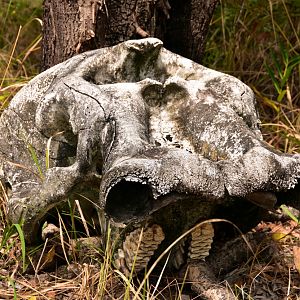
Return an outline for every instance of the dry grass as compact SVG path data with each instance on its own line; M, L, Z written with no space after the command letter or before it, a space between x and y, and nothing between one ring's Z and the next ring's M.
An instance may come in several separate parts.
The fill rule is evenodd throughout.
M20 1L9 1L1 3L0 18L0 112L5 109L16 92L34 76L38 73L39 69L40 44L41 38L41 22L39 18L41 14L41 1L37 0L30 2L24 0Z
M99 239L93 244L97 247L90 246L86 247L79 243L83 239L71 239L69 233L64 231L65 225L61 223L60 228L62 232L50 238L39 248L27 249L27 268L25 272L22 271L22 246L18 234L13 234L3 246L0 251L0 299L124 299L167 299L199 299L189 288L189 283L176 274L164 273L160 271L129 279L114 269L112 262L112 254L113 248L112 241L108 238L104 253L99 246ZM300 263L299 248L300 229L298 223L292 220L286 222L266 223L262 222L252 231L265 233L266 238L245 261L223 277L224 283L237 295L238 299L286 299L293 300L298 298L300 282ZM0 224L0 235L3 236L4 224ZM1 203L5 210L5 201L2 192ZM230 253L224 253L225 257Z
M257 249L254 255L250 257L246 264L239 266L225 277L239 296L238 299L290 299L298 299L300 282L299 267L299 255L294 253L299 247L299 236L300 230L298 223L288 220L284 222L261 222L253 231L257 233L263 232L266 236L266 238Z
M106 245L103 249L103 240L100 238L87 236L83 238L79 237L83 233L78 233L78 238L72 240L70 231L66 231L66 224L61 223L55 234L50 236L43 244L38 247L26 249L26 270L22 269L22 256L23 246L20 240L20 235L16 233L11 234L7 240L0 248L0 299L80 299L84 300L97 299L138 299L181 299L182 291L182 284L177 279L170 277L159 278L149 273L146 280L142 277L127 278L113 267L113 242L110 238L110 233L106 238ZM3 222L0 226L0 238L4 239L5 228L11 227ZM0 198L3 211L6 211L5 193L1 192ZM156 285L157 281L161 283L158 289Z
M279 0L259 1L249 0L241 1L239 6L236 1L222 0L212 23L204 64L210 67L236 76L252 87L258 100L258 108L263 122L262 129L266 140L275 147L289 153L299 152L300 144L300 64L293 64L300 56L300 4L296 1ZM27 249L27 272L22 272L22 244L17 233L12 234L0 251L0 299L128 299L135 294L137 299L181 299L185 293L191 293L185 291L183 283L171 276L163 276L158 290L154 287L158 279L154 274L145 281L145 286L136 294L144 277L128 281L114 270L112 264L112 249L107 243L106 252L94 247L86 255L72 247L72 240L65 231L56 242L50 241L39 249ZM39 72L40 38L41 27L39 19L41 1L8 1L4 2L0 15L0 112L6 108L14 94L30 79ZM265 244L261 247L268 248L274 253L268 261L263 261L256 255L250 257L248 262L233 271L226 278L239 299L258 299L264 297L271 299L300 299L297 249L299 244L300 230L296 225L292 234L288 234L286 239ZM4 187L0 186L0 235L2 241L5 229L8 225L6 215L6 196ZM275 225L263 223L256 230L264 230L272 236ZM278 223L280 229L289 225ZM62 250L59 244L65 245L65 251Z
M299 106L300 102L300 8L299 1L271 0L254 1L250 0L239 1L239 6L236 1L226 0L221 0L221 4L213 19L204 60L204 64L237 77L254 89L262 122L262 129L265 139L276 148L291 153L299 152L300 144L299 130L300 122ZM277 91L276 84L278 84L281 90Z

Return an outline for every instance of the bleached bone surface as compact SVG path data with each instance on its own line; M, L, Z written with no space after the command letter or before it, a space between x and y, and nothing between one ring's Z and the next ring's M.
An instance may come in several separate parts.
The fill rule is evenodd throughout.
M255 192L268 192L282 191L294 187L300 175L300 157L280 154L272 150L262 141L253 93L250 88L234 77L211 70L164 49L160 40L153 38L128 41L113 47L87 52L72 58L42 73L35 78L16 95L0 118L0 157L3 179L12 187L12 195L9 200L9 216L12 222L24 221L24 231L27 241L34 242L42 218L48 210L67 199L74 199L82 195L104 208L108 216L117 222L139 221L167 206L178 202L188 216L188 227L199 219L210 217L215 207ZM46 151L50 147L50 168L46 168ZM177 214L174 207L174 219Z

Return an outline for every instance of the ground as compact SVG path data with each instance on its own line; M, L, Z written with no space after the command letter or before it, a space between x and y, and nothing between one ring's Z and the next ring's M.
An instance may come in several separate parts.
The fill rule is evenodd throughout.
M5 223L5 214L2 214L2 222L0 226L2 245L0 253L0 299L135 299L194 299L201 299L191 289L190 283L186 281L184 271L173 273L157 268L150 274L145 275L142 271L137 277L127 279L112 266L112 260L111 247L107 246L107 250L103 252L100 237L72 238L61 230L58 236L47 240L39 248L25 249L20 233ZM299 242L300 228L295 216L297 212L288 209L288 214L272 222L261 222L241 239L240 235L228 246L224 256L230 259L237 250L242 251L246 259L242 259L237 265L231 265L229 273L223 275L220 269L220 277L225 285L231 289L238 299L300 299L300 247ZM5 210L5 198L3 194L1 205L3 213ZM254 250L252 254L250 247ZM106 245L110 245L109 240ZM26 254L22 252L26 249Z

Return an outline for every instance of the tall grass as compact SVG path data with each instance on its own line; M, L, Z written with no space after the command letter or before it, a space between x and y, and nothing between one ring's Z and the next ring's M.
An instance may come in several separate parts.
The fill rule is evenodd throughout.
M31 78L38 73L39 69L40 48L41 34L41 6L42 0L29 1L25 0L11 1L1 1L0 18L0 113L8 104L11 99L18 89L24 85Z
M281 150L292 153L300 151L300 75L300 2L284 0L221 0L212 21L203 64L207 66L236 76L252 87L258 100L258 107L263 123L262 129L265 137L270 144ZM0 236L3 244L0 250L0 297L25 299L53 299L60 296L73 294L79 299L98 299L110 293L112 288L119 285L126 293L128 300L133 293L137 299L155 299L154 295L158 295L157 286L151 289L149 278L152 269L138 282L134 282L133 278L127 279L112 268L112 250L109 231L105 251L96 248L96 260L91 263L81 263L76 257L76 251L72 249L71 254L67 253L67 248L73 237L63 240L65 236L69 236L67 230L60 229L60 240L62 245L66 245L63 254L68 262L68 277L72 272L73 278L63 277L63 272L50 274L55 280L47 281L36 271L35 278L20 276L19 260L25 262L24 255L25 247L20 228L6 228L6 195L5 190L0 181ZM41 0L1 1L0 18L0 113L6 108L9 102L18 89L39 72L41 28ZM177 299L181 299L183 286L176 283L178 292ZM45 257L48 258L51 253L52 245ZM71 221L75 218L71 211ZM17 236L12 230L17 229ZM157 282L161 280L162 274ZM76 240L76 230L74 235Z
M292 153L300 151L300 116L299 112L300 98L300 2L284 0L244 0L238 1L226 0L221 0L212 22L205 55L203 63L210 67L233 75L239 78L251 87L255 92L262 121L262 130L267 141L278 149Z

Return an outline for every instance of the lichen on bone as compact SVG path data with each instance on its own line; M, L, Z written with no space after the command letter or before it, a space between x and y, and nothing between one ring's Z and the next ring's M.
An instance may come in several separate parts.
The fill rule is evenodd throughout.
M277 152L264 143L259 128L260 123L255 106L255 99L252 90L236 78L207 68L164 49L161 41L154 38L126 41L116 46L91 51L76 56L38 75L19 91L0 118L0 158L2 179L12 190L8 205L8 215L12 222L22 221L25 236L28 242L34 242L46 212L68 199L72 201L82 194L82 199L88 199L106 213L107 218L123 223L139 222L151 216L157 220L165 221L161 213L167 207L174 212L169 215L178 229L178 234L183 230L192 226L199 220L217 213L219 208L239 201L254 193L286 191L295 187L300 176L300 155L287 155ZM38 168L32 157L32 152L37 156ZM50 150L49 167L45 155ZM50 149L46 150L50 138ZM183 209L179 214L177 206Z

